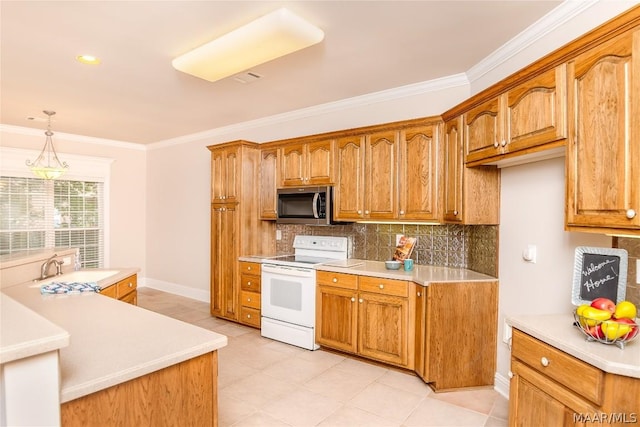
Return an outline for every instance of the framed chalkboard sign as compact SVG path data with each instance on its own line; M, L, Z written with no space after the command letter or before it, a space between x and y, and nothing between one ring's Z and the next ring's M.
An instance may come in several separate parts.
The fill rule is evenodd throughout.
M573 281L572 300L573 305L589 304L595 299L601 297L607 298L616 303L625 300L627 274L628 256L627 251L623 249L591 247L582 246L575 248L575 255Z

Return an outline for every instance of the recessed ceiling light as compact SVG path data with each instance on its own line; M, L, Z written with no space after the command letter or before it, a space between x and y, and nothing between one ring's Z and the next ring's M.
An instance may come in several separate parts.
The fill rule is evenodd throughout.
M101 63L100 59L94 56L90 55L77 55L76 60L84 64L91 65L97 65Z

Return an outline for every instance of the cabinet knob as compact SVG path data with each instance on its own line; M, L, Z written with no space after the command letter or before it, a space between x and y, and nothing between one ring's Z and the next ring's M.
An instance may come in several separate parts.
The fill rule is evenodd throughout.
M405 211L404 210L400 210L399 213L400 215L404 215L405 213Z
M363 299L361 297L359 300L359 303L363 303Z
M513 374L510 370L508 373L508 376L510 379L513 378Z
M251 286L251 282L249 280L247 283L247 286Z
M383 284L379 284L379 288L382 289L384 289L384 285Z
M495 140L493 146L495 147L493 148L498 148L499 146L499 144L497 140Z
M503 147L505 147L507 143L506 144L506 140L502 140L501 145Z
M421 293L419 290L417 293L418 298L419 297L421 297Z
M251 314L247 314L247 318L250 319L251 318Z
M352 297L351 300L353 302L357 301L356 300L355 297Z
M248 270L250 271L252 268L251 266L248 266L247 269Z
M361 212L363 211L359 210L357 212L359 215L363 213Z
M550 362L546 357L542 357L540 361L541 365L545 367L549 366Z
M132 282L131 284L130 282L128 285L129 288L132 288L133 286Z
M636 215L636 211L633 209L628 209L626 212L626 217L629 219L633 219Z
M338 281L338 279L334 277L332 280L333 283L337 283Z
M369 211L367 210L365 210L365 215L368 215L369 213Z
M247 302L251 302L251 298L247 298Z
M459 212L456 210L453 211L454 216L458 216Z

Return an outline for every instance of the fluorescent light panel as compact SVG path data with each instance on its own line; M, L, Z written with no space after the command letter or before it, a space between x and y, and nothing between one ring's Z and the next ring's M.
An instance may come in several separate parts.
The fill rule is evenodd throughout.
M286 55L318 43L324 39L324 32L285 8L281 8L254 21L176 58L172 62L173 68L186 73L213 82L238 73L258 65Z

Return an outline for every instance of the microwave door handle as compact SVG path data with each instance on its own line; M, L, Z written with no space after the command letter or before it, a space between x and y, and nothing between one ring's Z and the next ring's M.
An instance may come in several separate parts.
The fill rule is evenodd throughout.
M317 191L314 195L312 203L313 206L312 206L314 218L318 219L319 218L318 209L318 202L320 195L319 191L318 193Z

